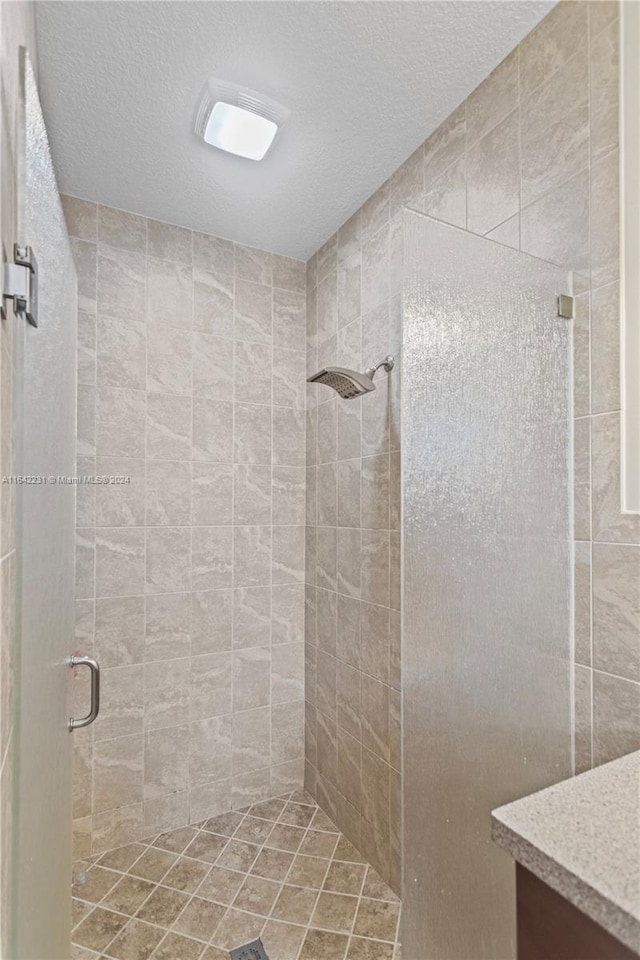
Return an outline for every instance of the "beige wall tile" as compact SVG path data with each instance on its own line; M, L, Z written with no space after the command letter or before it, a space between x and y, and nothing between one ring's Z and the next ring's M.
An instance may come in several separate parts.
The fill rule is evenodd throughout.
M595 669L620 676L630 680L640 681L640 545L594 543L593 548L593 664Z
M593 763L598 765L626 754L640 748L640 684L603 673L593 671Z
M620 303L618 282L593 291L591 298L591 378L592 382L591 411L595 414L613 411L620 408L620 330Z
M468 229L476 233L485 234L517 213L520 206L520 181L519 112L515 110L468 151L466 172Z
M587 40L587 11L590 3L566 1L557 5L545 19L524 39L520 46L520 79L523 96L527 96L570 59L576 51L585 45Z
M519 100L518 74L519 66L519 49L517 48L496 67L493 71L473 92L466 101L466 139L469 146L476 142L514 110Z
M140 254L146 253L147 237L147 227L146 220L142 217L120 210L97 204L97 235L85 239L97 239L101 243L121 249Z

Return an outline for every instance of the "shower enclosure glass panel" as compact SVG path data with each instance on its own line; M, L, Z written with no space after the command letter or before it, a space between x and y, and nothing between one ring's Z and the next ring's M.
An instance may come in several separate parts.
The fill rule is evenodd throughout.
M403 352L403 724L404 803L403 956L407 960L507 960L515 955L514 866L490 840L490 810L572 774L570 562L570 363L571 321L557 317L557 296L570 290L566 271L501 245L408 210L404 219Z
M69 662L74 636L74 536L75 486L57 479L75 475L76 370L76 274L57 188L35 81L30 62L22 51L24 126L21 131L21 190L18 241L31 247L38 262L38 328L10 314L16 333L15 427L18 438L16 474L46 479L17 487L18 619L17 725L19 740L14 819L15 851L12 882L13 912L11 957L15 960L56 960L69 957L71 908L71 762L73 737L69 731L71 676Z

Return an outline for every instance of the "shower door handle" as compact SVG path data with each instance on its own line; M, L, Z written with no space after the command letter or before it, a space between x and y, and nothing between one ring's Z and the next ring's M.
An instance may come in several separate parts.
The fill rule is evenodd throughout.
M87 656L77 656L73 655L70 659L70 666L73 668L77 666L86 666L90 669L91 675L91 700L89 713L84 717L76 719L70 717L69 724L70 731L90 725L98 716L100 704L100 668L97 661Z

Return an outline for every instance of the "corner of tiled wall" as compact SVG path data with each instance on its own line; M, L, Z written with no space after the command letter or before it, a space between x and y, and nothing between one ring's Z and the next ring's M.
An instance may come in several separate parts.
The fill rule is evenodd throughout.
M78 473L131 477L125 485L78 488L77 645L96 655L103 668L102 712L95 725L76 738L74 784L75 855L80 857L300 787L303 778L304 454L305 263L67 196L64 206L79 274L79 330Z
M578 772L640 747L640 521L619 512L619 444L618 55L618 4L609 0L563 0L307 263L308 371L332 362L360 369L386 350L400 352L398 214L405 205L573 270L577 307L574 347L576 618L576 768ZM395 626L387 635L385 605L393 625L398 610L399 438L395 401L387 399L387 384L363 401L339 401L318 385L308 391L307 442L306 784L342 829L396 888L398 883L399 781L397 694L401 667ZM374 651L383 651L384 670L365 661ZM390 571L389 591L377 592L384 572ZM365 616L373 600L376 618ZM400 386L396 370L388 383Z

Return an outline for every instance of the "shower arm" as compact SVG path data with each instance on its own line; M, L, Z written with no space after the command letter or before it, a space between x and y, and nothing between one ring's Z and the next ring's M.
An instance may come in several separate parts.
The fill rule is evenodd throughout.
M382 366L388 374L393 369L394 365L394 357L391 355L387 355L384 359L374 366L367 368L364 374L373 381L375 374Z

